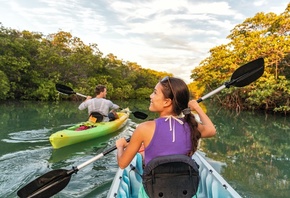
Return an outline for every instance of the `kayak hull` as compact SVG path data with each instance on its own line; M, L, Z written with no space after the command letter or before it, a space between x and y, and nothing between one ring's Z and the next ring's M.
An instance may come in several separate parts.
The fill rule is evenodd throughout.
M130 111L125 109L120 112L117 112L119 118L113 121L107 122L92 123L90 121L79 123L73 126L63 130L57 132L52 134L49 138L49 140L53 148L56 149L74 144L103 136L107 135L114 132L123 127L126 123L128 119ZM90 128L83 130L77 130L82 126L89 126Z
M241 197L223 178L207 161L202 155L200 151L197 151L192 158L196 161L199 166L199 170L200 180L198 189L197 194L193 197L202 198L209 198L207 197L216 198L239 198ZM142 156L139 154L137 154L129 166L124 169L119 168L115 176L109 191L107 198L122 198L129 197L131 198L138 197L139 190L141 186L142 182L143 167L142 164Z

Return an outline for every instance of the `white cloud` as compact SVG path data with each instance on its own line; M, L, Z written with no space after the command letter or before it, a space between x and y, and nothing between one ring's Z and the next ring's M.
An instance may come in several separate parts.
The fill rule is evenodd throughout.
M267 1L265 0L258 0L260 1L255 1L252 3L256 6L261 6L267 4Z

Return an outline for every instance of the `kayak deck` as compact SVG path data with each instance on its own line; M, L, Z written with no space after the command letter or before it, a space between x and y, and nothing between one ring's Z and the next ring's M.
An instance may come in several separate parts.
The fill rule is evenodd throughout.
M199 165L199 170L200 180L197 194L193 197L200 198L209 198L207 197L216 198L239 198L241 197L224 179L206 160L198 150L192 157ZM124 169L119 168L115 176L108 194L107 198L120 198L129 197L131 198L138 197L139 189L142 183L142 176L143 172L142 161L142 156L139 154L137 154L129 166Z
M128 119L130 112L128 108L121 111L122 112L117 112L119 118L113 121L107 122L103 122L95 123L88 121L86 122L82 122L75 125L66 129L53 133L49 138L51 144L54 149L56 149L70 145L85 141L103 136L107 135L114 132L123 127ZM82 130L78 130L84 126L89 129Z

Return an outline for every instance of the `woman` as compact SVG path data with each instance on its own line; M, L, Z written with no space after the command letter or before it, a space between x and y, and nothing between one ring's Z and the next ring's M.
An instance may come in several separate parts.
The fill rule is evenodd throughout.
M183 80L172 77L164 77L155 87L154 91L150 96L150 103L149 110L159 114L159 118L139 124L132 136L130 143L127 143L125 139L121 138L116 141L118 163L120 168L124 168L127 167L143 144L145 148L144 152L145 158L145 164L147 164L152 158L163 155L178 154L186 154L191 156L197 149L199 139L202 138L215 136L216 131L214 125L195 100L189 101L189 91L187 86ZM201 123L198 123L191 111L196 111L200 118ZM177 118L182 113L184 114L184 118ZM163 138L160 140L156 138Z
M152 159L159 156L178 154L182 154L190 156L197 150L198 142L200 138L210 137L215 135L216 131L215 127L209 118L195 100L189 101L190 94L186 84L182 79L171 77L164 77L155 87L153 92L150 96L150 103L149 110L159 114L159 118L139 124L133 133L133 134L129 143L123 138L116 140L118 166L123 169L127 167L137 153L141 146L144 146L144 157L145 165ZM200 118L201 123L198 123L191 111L196 111ZM178 117L183 114L183 117Z

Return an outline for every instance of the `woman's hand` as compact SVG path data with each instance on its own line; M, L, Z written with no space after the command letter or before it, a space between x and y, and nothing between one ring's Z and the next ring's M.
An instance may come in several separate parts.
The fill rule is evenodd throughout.
M216 130L214 125L210 119L205 113L202 108L201 108L196 100L190 100L188 104L189 108L193 111L196 111L200 118L202 124L198 124L198 130L200 131L201 135L201 137L211 137L215 135L216 134Z
M190 107L191 111L197 111L198 112L201 108L196 100L190 100L188 103L188 107Z
M128 144L128 143L125 138L118 138L120 139L116 140L116 143L115 143L118 150L120 149L124 150L124 148L126 148Z

